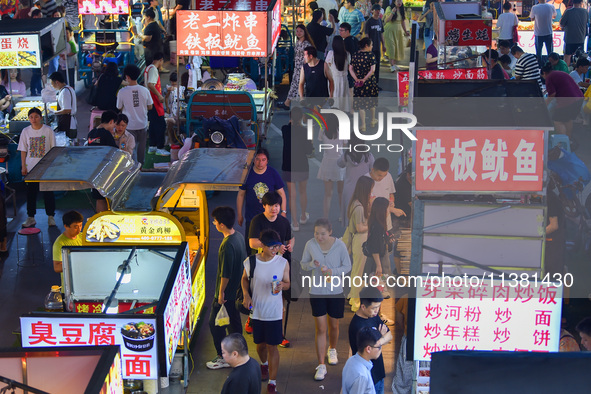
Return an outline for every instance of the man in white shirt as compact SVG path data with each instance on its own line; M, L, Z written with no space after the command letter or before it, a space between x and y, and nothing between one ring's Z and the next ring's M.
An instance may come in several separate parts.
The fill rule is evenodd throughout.
M389 170L389 161L385 158L377 158L374 163L370 172L365 175L372 178L375 183L372 192L372 200L378 197L382 197L388 199L390 202L389 212L398 217L406 215L401 209L395 208L394 200L396 191L394 182ZM391 229L391 221L388 214L388 229Z
M372 394L376 392L371 373L373 365L371 360L375 360L380 356L382 348L380 332L369 327L363 327L358 332L356 336L357 348L357 353L347 360L342 372L342 394Z
M586 58L582 57L577 60L575 65L575 69L569 74L581 89L582 91L586 91L586 90L591 84L586 81L585 77L589 69L591 62Z
M129 121L127 130L134 136L136 143L136 149L135 154L138 162L143 164L147 137L148 117L148 110L153 107L153 103L152 98L148 89L138 84L137 81L141 71L136 65L127 65L123 72L123 76L128 85L117 92L117 107L128 117Z
M536 56L539 64L543 66L542 57L542 49L545 44L548 55L553 52L553 40L552 21L556 14L556 10L551 4L547 4L545 0L539 0L539 4L532 7L530 14L531 21L534 21L534 29Z
M58 131L66 132L67 138L75 138L76 136L77 123L76 119L77 107L77 98L74 89L66 84L64 75L61 72L57 71L50 75L51 86L57 91L57 98L58 110L54 113L58 118ZM68 127L68 122L67 118L69 118L69 130ZM63 121L59 119L64 119Z

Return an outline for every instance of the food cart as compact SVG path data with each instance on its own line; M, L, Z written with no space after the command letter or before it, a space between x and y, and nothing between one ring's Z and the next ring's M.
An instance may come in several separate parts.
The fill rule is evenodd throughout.
M75 348L60 346L58 347L45 347L22 349L6 349L0 350L0 385L7 384L1 389L21 389L17 392L26 392L34 394L59 393L114 394L123 394L123 384L121 372L121 359L118 346L83 346ZM59 378L64 376L64 370L68 373L67 379Z
M126 29L121 28L101 29L96 26L84 26L79 43L78 59L79 69L79 79L84 81L86 88L93 84L93 79L101 72L103 65L110 61L116 63L120 71L128 64L138 64L143 59L136 59L134 51L134 36L130 26ZM114 26L120 24L120 15L127 15L131 12L127 0L80 0L78 4L78 15L106 15L111 19L107 24Z
M54 147L24 179L28 182L40 182L40 190L81 190L94 188L107 199L110 211L102 212L88 219L83 231L85 238L84 244L96 247L110 247L114 245L179 245L182 241L188 244L192 294L188 320L189 336L193 333L202 310L205 294L205 262L207 258L209 235L209 216L205 192L209 190L236 190L244 182L254 155L253 151L245 149L221 149L211 148L193 149L172 165L167 173L139 172L139 164L133 162L126 153L112 147Z
M42 18L40 19L28 19L26 23L21 20L3 20L0 26L0 33L2 37L2 45L0 49L0 69L17 69L30 68L41 69L41 73L47 64L66 49L65 23L63 18ZM17 151L18 137L23 129L30 125L27 114L30 108L37 107L42 110L46 123L49 123L48 108L56 108L55 100L51 102L44 102L41 96L20 97L13 95L13 107L15 111L15 116L9 119L7 123L0 126L0 133L6 134L11 141L9 148L10 159L7 165L8 169L8 179L12 182L21 182L21 158ZM8 93L12 95L10 84L7 88Z
M485 52L491 46L492 34L492 20L482 18L481 2L446 2L442 3L438 2L434 4L434 30L439 38L438 43L439 58L446 64L450 62L454 64L452 68L466 68L479 67L481 63L478 54Z
M123 379L153 380L169 376L179 341L188 341L188 335L181 336L181 332L187 330L186 322L191 302L191 277L188 246L186 242L170 246L142 244L135 246L117 245L114 240L110 246L94 246L64 247L62 251L65 283L66 310L72 313L34 312L21 316L22 347L119 345L121 350L122 374ZM184 359L184 374L185 388L188 383L188 350L185 346Z
M276 47L280 37L281 27L281 2L277 0L272 0L266 9L253 11L245 10L238 2L234 8L224 5L218 10L177 11L177 52L179 56L207 56L256 57L264 60L264 70L265 80L262 92L248 88L248 84L244 77L236 75L234 80L230 78L224 89L206 91L205 95L210 94L216 96L225 95L226 91L251 90L247 94L251 96L256 109L256 118L251 118L252 126L259 136L264 136L270 124L272 115L272 100L268 78L269 72L269 61L271 57L273 69L275 64ZM195 105L200 105L192 99L196 104L187 109L187 124L191 123L191 113L200 109L195 109ZM230 110L233 104L232 99L236 98L243 103L243 98L239 95L228 96ZM229 118L234 114L231 109L227 114L219 113L218 117ZM209 101L199 92L199 97ZM177 61L177 73L179 66Z

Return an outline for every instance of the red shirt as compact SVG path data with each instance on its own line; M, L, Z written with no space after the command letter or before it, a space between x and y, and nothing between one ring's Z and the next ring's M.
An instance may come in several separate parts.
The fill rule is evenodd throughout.
M547 75L546 80L546 88L549 96L555 94L555 97L583 97L583 93L581 91L579 87L573 79L568 73L562 71L554 70Z

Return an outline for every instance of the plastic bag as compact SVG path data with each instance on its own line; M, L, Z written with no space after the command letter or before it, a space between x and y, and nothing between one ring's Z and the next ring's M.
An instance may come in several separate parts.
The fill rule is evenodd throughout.
M226 326L230 324L230 321L229 316L225 307L225 305L222 305L216 316L215 321L215 325L221 327Z

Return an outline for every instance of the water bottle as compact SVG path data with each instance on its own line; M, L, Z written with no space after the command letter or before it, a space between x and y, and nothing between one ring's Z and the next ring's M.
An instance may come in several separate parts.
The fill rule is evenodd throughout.
M247 148L252 148L256 147L256 137L254 132L250 127L242 132L242 137L245 144Z
M276 296L277 295L282 291L279 289L279 285L281 282L277 277L276 275L273 276L272 287L272 295Z
M45 311L50 312L64 312L63 301L62 296L60 290L60 286L55 285L51 287L51 292L46 296L45 301Z

